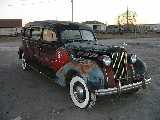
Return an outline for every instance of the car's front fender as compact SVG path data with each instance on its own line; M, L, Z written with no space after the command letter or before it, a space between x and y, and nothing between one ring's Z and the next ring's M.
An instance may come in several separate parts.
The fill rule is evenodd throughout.
M104 77L103 72L99 66L98 66L96 62L90 60L78 59L79 60L75 60L68 63L59 70L57 71L56 75L58 78L58 79L57 83L61 85L62 86L67 86L67 82L68 84L72 78L72 77L77 76L78 76L82 77L85 81L89 89L96 89L103 88L104 84Z
M137 75L144 75L147 71L147 67L145 63L139 58L137 58L137 61L133 64L135 72Z

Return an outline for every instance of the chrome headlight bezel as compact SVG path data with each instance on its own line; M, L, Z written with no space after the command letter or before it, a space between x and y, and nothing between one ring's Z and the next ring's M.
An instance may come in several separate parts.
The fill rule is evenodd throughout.
M103 55L103 59L102 60L105 65L108 66L111 64L111 58L109 56L105 55Z
M137 58L136 54L132 54L131 57L131 61L132 63L136 63L137 59Z

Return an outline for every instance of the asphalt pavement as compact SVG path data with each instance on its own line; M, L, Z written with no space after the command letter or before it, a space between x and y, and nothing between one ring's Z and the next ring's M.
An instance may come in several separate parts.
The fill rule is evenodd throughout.
M70 98L67 90L57 85L51 80L49 80L45 77L38 73L34 71L24 71L21 69L20 62L18 59L17 53L18 49L21 44L20 38L8 38L12 40L7 40L6 41L4 37L3 40L0 40L0 120L160 120L160 38L133 39L127 40L114 39L104 40L100 40L99 42L107 45L110 44L115 44L122 45L123 41L128 44L126 47L129 51L137 54L140 58L144 60L148 66L149 72L152 78L152 84L146 89L140 89L137 93L133 94L124 94L120 96L116 95L100 97L98 97L95 107L91 110L86 110L80 109L74 106Z

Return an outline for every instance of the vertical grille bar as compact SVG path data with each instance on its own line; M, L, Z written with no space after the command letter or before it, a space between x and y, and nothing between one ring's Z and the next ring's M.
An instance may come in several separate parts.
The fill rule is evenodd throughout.
M120 53L113 53L111 57L112 57L112 65L114 72L114 78L116 79L127 78L127 53L125 52L120 52L122 53L118 52Z

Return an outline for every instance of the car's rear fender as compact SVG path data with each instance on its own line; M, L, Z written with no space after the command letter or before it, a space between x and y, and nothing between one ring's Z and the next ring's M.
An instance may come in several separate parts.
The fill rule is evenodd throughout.
M21 59L22 57L23 50L21 46L18 51L18 58Z

